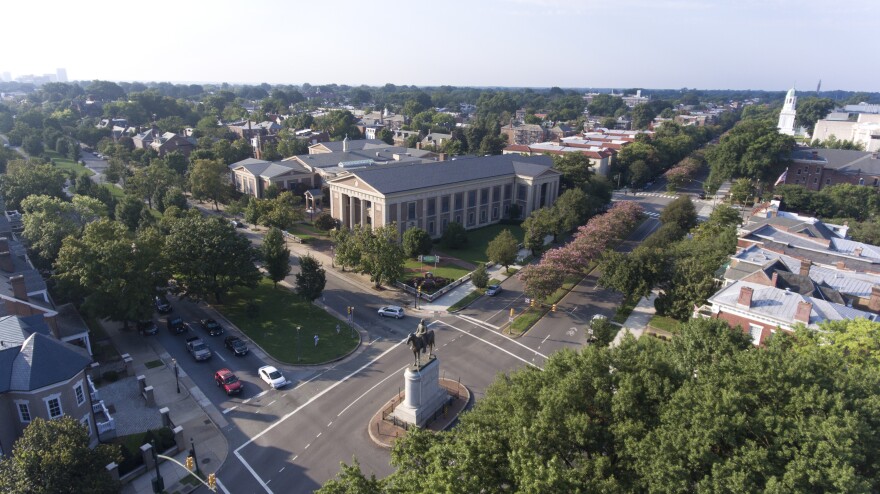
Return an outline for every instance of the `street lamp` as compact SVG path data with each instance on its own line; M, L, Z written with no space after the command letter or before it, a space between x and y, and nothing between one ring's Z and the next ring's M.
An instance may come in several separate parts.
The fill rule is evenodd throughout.
M301 355L300 338L300 334L301 326L298 325L296 328L297 334L296 332L297 338L297 361L301 361Z
M330 246L331 252L331 268L335 268L335 249L333 245Z
M177 393L179 394L180 392L179 379L179 371L176 360L175 358L172 358L172 364L174 372L176 384Z
M191 438L191 448L190 453L193 458L197 476L198 475L201 476L201 475L194 445L194 441L192 437Z
M153 458L156 471L156 478L152 481L153 493L160 493L164 491L164 479L161 477L156 448L156 441L152 440L151 442Z

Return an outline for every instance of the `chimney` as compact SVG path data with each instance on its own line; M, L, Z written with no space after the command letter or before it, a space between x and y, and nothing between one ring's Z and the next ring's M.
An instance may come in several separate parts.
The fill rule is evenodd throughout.
M447 157L447 154L445 153L439 153L438 156L438 160L441 161L446 161Z
M805 324L809 324L813 305L811 303L802 301L798 303L798 304L794 318L796 322L801 322Z
M771 282L771 286L775 287L777 286L778 278L778 272L774 271L772 275Z
M2 250L4 251L0 251L0 268L3 272L10 273L14 271L14 264L11 253L7 250Z
M27 291L25 285L25 280L23 275L18 275L8 278L11 285L13 290L13 294L16 299L23 300L27 300Z
M739 297L737 303L739 305L746 307L751 307L752 297L753 293L753 289L750 287L742 287L740 291Z
M838 261L835 265L837 269L842 270L846 269L846 266L844 261Z
M0 237L0 251L8 251L9 249L9 242L7 237Z
M812 263L810 260L806 259L802 259L801 261L799 274L802 276L809 276L809 273Z
M880 285L874 285L871 290L870 299L869 297L868 307L871 311L876 312L880 311Z
M861 247L857 247L859 248L854 249L854 255L858 257L861 257L863 250L863 248Z

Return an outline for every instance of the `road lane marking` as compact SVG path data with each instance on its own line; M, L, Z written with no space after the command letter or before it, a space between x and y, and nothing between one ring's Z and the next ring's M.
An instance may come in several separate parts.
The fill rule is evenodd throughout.
M321 397L361 372L391 352L404 343L403 339L396 344L387 349L387 350L370 361L317 394L298 407L281 418L234 450L234 454L245 467L263 488L268 494L273 494L273 491L268 487L268 483L263 481L251 466L244 458L240 451L244 448L270 431Z
M286 466L282 467L279 471L279 473L283 472L283 470L287 467Z
M546 359L549 357L539 352L535 349L533 349L521 343L520 342L497 331L497 327L479 320L471 317L458 315L457 317L464 319L464 320L484 329L488 329L482 325L487 326L491 328L496 328L495 332L505 338L509 341ZM465 331L460 329L458 330L464 332L467 334L471 334L470 331Z
M224 485L219 478L217 478L215 479L218 487L226 494L230 494L229 490L227 490Z
M321 436L322 434L322 432L319 432L316 437L317 438Z
M484 321L469 316L463 315L456 315L460 318L478 325L491 328L497 332L500 328Z
M546 342L550 335L549 334L541 341L541 345L542 345Z
M507 350L484 339L474 335L466 331L456 327L444 322L440 322L443 324L462 333L466 334L501 351L529 365L531 365L539 369L543 370L544 369L518 356ZM534 353L543 357L541 354L527 347L526 348Z
M327 425L328 429L332 424L333 422L332 421L328 423Z
M342 410L336 417L339 417L355 404L359 400L389 379L390 377L398 376L400 371L406 369L409 365L409 363L394 372L366 391L358 397Z
M270 406L276 402L278 400L274 400L272 401L266 405L267 407Z
M294 390L298 389L303 386L323 375L325 373L335 368L335 366L328 369L327 369L307 380L302 382L302 383L294 388L292 389Z
M310 447L311 443L307 444L304 448L304 449L308 449Z
M256 395L251 399L254 399L259 398L265 395L270 391L268 390L264 390Z
M218 353L214 353L214 355L215 355L219 358L224 362L226 362L225 358L224 358Z
M226 414L238 408L238 406L237 405L223 410L222 413L225 414Z

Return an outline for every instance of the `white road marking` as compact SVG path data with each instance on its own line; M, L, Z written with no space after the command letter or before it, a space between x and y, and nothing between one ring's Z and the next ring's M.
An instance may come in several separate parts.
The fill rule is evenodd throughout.
M217 478L215 479L218 487L226 494L230 494L230 492L226 489L224 484L223 484L219 478Z
M279 473L281 473L286 467L287 466L283 467L279 470Z
M385 378L375 385L373 386L358 397L342 410L337 416L338 417L344 413L350 408L358 401L377 387L384 383L388 379L395 376L399 376L399 372L404 369L410 365L407 364Z
M264 390L256 395L251 399L254 399L259 398L265 395L270 391L268 390Z
M218 353L214 353L218 358L224 362L226 362L225 358L224 358Z
M541 345L546 342L550 335L549 334L541 341Z
M512 338L502 334L499 332L497 327L474 318L459 315L458 317L463 319L468 322L470 322L484 329L490 328L494 328L493 331L507 339L511 342L546 359L549 357L527 346ZM470 335L470 331L466 331L456 328L456 329Z
M307 444L304 448L304 449L308 449L310 447L311 443Z
M514 354L509 351L504 349L499 346L492 343L484 339L469 333L466 331L451 325L447 323L441 323L462 333L466 334L495 348L529 365L531 365L540 369L543 370L541 367L534 364ZM524 347L538 355L544 356L537 352L527 347Z
M268 494L272 494L274 492L268 487L268 483L263 481L244 458L240 451L300 411L304 408L334 389L373 364L404 343L403 340L394 345L378 356L317 394L301 405L262 431L234 450L234 454Z
M238 406L237 405L223 410L222 413L225 414L226 414L238 408Z
M328 423L327 425L328 429L332 424L333 422L332 421Z
M265 406L270 406L276 402L278 400L274 400L272 401Z
M291 462L295 461L298 457L298 455L295 455L291 460Z
M321 436L322 434L322 432L319 432L316 437L317 438Z
M316 379L328 371L333 369L333 367L330 368L320 373L305 381L304 381L299 385L292 389L294 390L298 389L308 383Z

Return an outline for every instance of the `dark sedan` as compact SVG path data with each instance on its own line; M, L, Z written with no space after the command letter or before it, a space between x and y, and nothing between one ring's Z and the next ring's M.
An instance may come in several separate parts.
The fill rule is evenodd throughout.
M230 350L237 356L243 356L247 354L249 350L245 341L238 337L234 336L227 336L224 341L225 346Z

